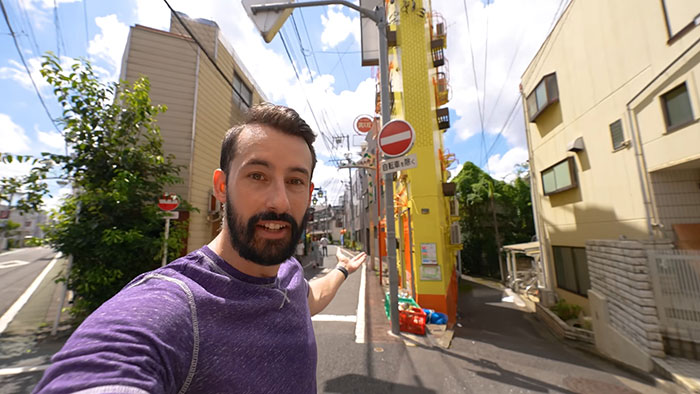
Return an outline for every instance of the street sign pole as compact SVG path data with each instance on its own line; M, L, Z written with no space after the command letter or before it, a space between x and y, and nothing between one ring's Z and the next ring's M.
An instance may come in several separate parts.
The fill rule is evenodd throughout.
M166 217L165 220L165 227L163 253L162 262L162 266L165 266L167 263L168 242L170 225L170 217Z

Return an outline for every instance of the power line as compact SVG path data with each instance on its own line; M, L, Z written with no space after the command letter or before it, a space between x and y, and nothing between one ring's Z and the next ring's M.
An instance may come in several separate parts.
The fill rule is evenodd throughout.
M311 81L314 82L313 74L310 66L309 65L303 44L294 16L293 12L291 16L292 18L293 25L296 35L297 39L299 43L301 52L308 71Z
M469 19L468 8L465 0L463 0L463 4L465 12L465 16L467 24L467 28L469 39L469 45L471 57L471 62L474 82L475 88L475 94L477 101L477 107L480 121L481 131L481 141L482 147L485 147L484 140L484 119L478 90L479 90L478 82L476 72L474 55L473 51L472 38Z
M34 46L35 52L37 54L41 52L38 45L31 21L25 7L23 7L18 1L18 7L20 10L20 17L26 24L30 34L30 39Z
M232 82L219 66L217 63L197 38L185 22L180 16L179 13L174 10L167 0L163 0L164 2L171 12L176 18L180 24L200 49L206 56L221 76L227 83L242 102L245 103L246 101L238 90L234 88L234 86Z
M54 0L54 23L56 32L57 48L57 52L60 59L61 55L61 46L63 49L63 53L66 54L65 43L62 36L62 30L60 26L60 17L59 19L57 0Z
M46 113L55 129L62 135L63 134L56 124L54 119L51 115L48 109L32 76L28 66L24 57L16 36L13 29L5 8L4 1L0 0L0 7L2 8L2 12L13 40L21 61L27 73L37 95Z
M321 73L320 68L318 64L310 37L304 17L303 11L300 7L298 10L300 14L302 19L302 23L305 31L311 52L318 74L321 75Z
M89 29L88 25L87 8L86 6L87 0L83 0L82 2L83 6L83 10L84 24L85 29L86 49L86 53L89 48Z
M499 132L486 153L487 161L487 168L488 166L488 157L491 153L497 142L509 125L512 119L518 104L520 101L520 96L518 95L510 112L504 124L501 128Z

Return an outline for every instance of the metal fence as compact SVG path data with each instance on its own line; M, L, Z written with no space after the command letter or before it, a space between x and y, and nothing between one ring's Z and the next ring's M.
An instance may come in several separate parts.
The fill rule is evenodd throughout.
M660 323L665 335L671 338L695 342L700 342L700 252L681 250L655 250L649 252L649 265Z

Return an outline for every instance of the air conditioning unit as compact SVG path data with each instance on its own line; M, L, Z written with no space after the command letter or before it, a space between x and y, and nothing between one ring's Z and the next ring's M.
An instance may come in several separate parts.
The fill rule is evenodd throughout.
M454 245L456 244L460 244L462 243L461 234L460 224L459 222L455 222L450 225L450 243Z
M449 208L450 216L459 216L459 202L456 196L454 196L449 199Z

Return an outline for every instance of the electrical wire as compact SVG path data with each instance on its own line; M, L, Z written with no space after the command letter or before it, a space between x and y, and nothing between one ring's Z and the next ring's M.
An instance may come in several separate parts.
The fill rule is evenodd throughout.
M497 142L504 132L508 127L518 106L518 103L520 103L520 95L518 95L510 112L505 122L486 153L487 161L487 169L488 167L488 157L491 153L495 146Z
M88 22L87 9L87 5L86 7L87 0L83 0L82 2L83 6L83 10L84 24L85 29L86 49L86 53L89 48L89 31ZM89 58L89 54L88 52L88 56Z
M56 34L57 45L57 49L58 57L61 58L61 48L63 49L63 53L66 54L65 43L63 39L62 32L59 15L58 10L58 5L57 0L53 0L54 6L53 8L54 12L54 22Z
M476 72L474 55L473 51L472 38L469 19L468 8L465 0L463 0L463 4L465 12L465 16L467 24L467 30L469 38L469 46L471 57L472 72L474 81L475 88L475 94L477 101L477 107L480 121L481 131L481 143L482 147L485 147L484 138L484 117L482 111L482 106L480 101L479 92L479 87Z
M22 63L27 73L37 95L46 113L55 129L62 135L64 135L56 124L54 119L51 114L31 74L31 72L27 64L18 41L15 33L13 29L6 10L3 0L0 0L0 5L5 20L10 31L10 34L13 38L14 44L19 56Z
M37 54L41 53L39 48L31 21L25 7L21 6L23 5L18 2L17 4L20 11L20 19L22 19L27 26L27 30L30 32L29 36L34 47L35 53Z
M164 2L171 12L176 18L180 24L186 31L199 48L205 55L210 61L220 75L242 102L245 104L246 100L241 94L234 86L232 82L209 53L196 36L191 30L185 21L181 18L179 13L174 10L167 0L163 0Z

